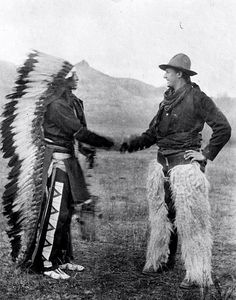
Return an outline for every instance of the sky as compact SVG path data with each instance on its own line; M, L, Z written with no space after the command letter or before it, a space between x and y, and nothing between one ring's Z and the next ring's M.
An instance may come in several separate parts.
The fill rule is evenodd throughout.
M111 76L135 78L156 86L165 86L164 72L158 68L159 64L168 63L172 56L178 53L186 53L192 61L191 69L199 73L192 79L210 96L220 96L225 94L236 97L236 1L232 0L9 0L0 0L0 59L18 64L22 64L30 50L34 49L63 58L75 64L84 59L94 68Z

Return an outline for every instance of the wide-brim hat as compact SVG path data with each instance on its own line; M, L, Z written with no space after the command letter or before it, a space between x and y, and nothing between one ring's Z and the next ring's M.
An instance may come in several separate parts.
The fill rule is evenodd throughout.
M181 53L176 55L172 58L171 59L168 64L163 64L159 65L160 69L165 70L168 68L173 68L181 71L185 73L190 76L196 75L197 74L195 71L191 70L191 61L189 57L186 55Z

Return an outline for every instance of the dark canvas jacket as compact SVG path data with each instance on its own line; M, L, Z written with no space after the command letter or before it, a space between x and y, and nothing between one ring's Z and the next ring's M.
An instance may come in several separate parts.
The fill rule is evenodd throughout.
M231 135L231 128L225 116L224 115L210 98L198 88L192 87L182 101L178 104L169 112L162 111L157 114L159 118L159 122L156 122L156 115L150 124L149 129L140 136L137 141L140 149L149 147L156 143L160 151L164 154L176 153L179 151L184 151L190 149L199 150L201 147L201 140L202 142L201 132L206 122L211 128L213 132L210 140L207 146L203 150L204 156L208 159L213 160L229 139Z

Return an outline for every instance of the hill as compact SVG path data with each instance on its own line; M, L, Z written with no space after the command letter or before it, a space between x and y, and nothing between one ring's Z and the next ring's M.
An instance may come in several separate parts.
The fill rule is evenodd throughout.
M159 103L162 98L164 88L157 88L138 80L127 78L117 78L109 76L94 69L85 61L82 61L75 66L80 79L76 95L83 100L88 121L89 128L98 129L103 132L110 133L136 133L147 128L150 121L157 111Z

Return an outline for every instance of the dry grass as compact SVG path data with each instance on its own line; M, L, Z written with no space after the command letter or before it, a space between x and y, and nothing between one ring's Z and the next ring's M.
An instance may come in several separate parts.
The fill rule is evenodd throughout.
M113 152L108 153L102 152L98 153L97 166L94 171L93 178L88 178L91 182L91 189L93 193L99 195L100 199L97 208L103 213L103 219L96 219L96 241L92 242L81 241L78 224L74 220L73 227L75 260L86 267L86 271L80 274L72 272L70 280L61 282L48 279L36 274L19 273L9 261L9 246L4 232L5 224L2 218L0 225L0 260L1 266L0 275L0 299L100 299L104 300L123 299L148 299L235 299L236 269L235 265L236 253L236 224L234 217L236 213L236 201L234 197L234 188L236 179L234 174L236 158L233 148L228 148L218 157L214 163L210 163L208 167L208 176L212 185L210 201L212 206L213 228L215 240L213 251L213 269L215 285L208 293L203 294L198 290L183 292L177 287L185 275L182 263L179 258L173 271L162 274L155 278L148 278L142 275L141 271L144 264L147 235L147 202L145 198L146 171L148 163L156 154L154 149L134 154L121 155ZM1 189L6 170L1 167Z

